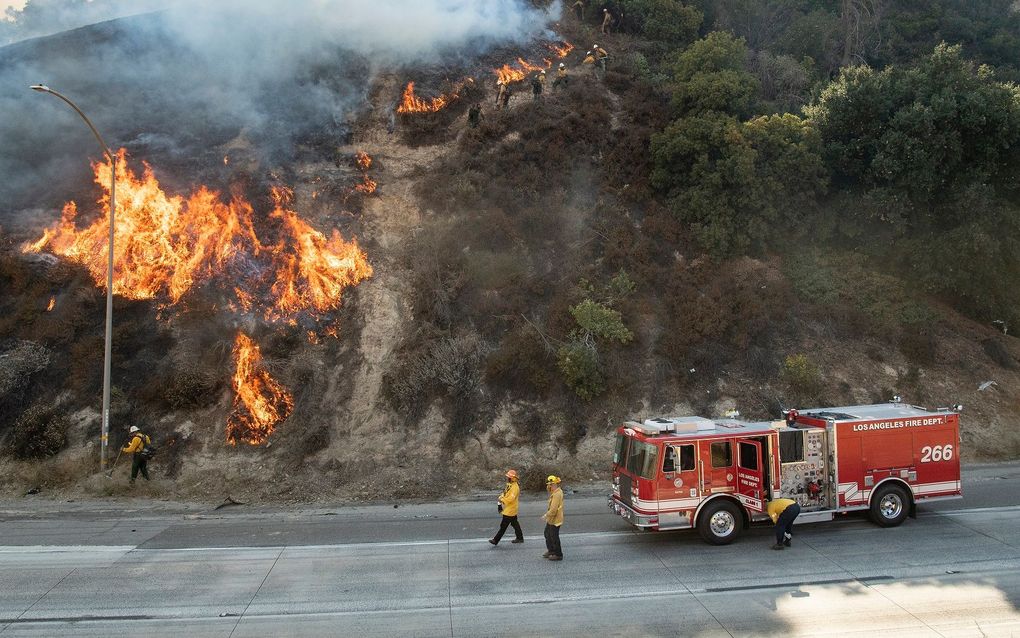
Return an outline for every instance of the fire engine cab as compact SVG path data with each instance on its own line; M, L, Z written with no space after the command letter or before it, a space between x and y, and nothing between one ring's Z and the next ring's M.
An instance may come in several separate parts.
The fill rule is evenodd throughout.
M898 403L788 411L786 421L752 423L733 419L712 420L700 417L671 417L624 423L617 431L613 467L613 493L608 502L611 509L638 528L663 531L696 528L707 542L719 545L731 543L752 523L770 521L765 511L768 500L790 498L802 506L797 524L830 520L837 514L866 509L878 526L891 527L902 523L920 501L961 497L959 407L932 410Z

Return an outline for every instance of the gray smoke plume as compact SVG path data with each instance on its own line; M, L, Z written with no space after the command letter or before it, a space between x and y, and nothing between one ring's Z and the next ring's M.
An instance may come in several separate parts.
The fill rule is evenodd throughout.
M141 3L106 0L64 2L31 0L16 20L26 20L22 34L45 32L45 15L61 26L144 7L162 7L159 11L95 24L43 38L24 40L0 49L0 226L10 229L37 228L52 221L60 202L87 187L92 175L85 158L98 158L98 147L83 124L58 99L29 91L29 84L43 83L71 97L91 117L111 147L126 146L137 157L195 169L214 160L215 149L243 133L264 157L280 160L303 135L330 130L364 104L373 75L382 68L414 69L470 59L498 46L523 45L539 37L551 37L547 25L559 15L559 2L544 10L522 0L308 0L284 3L268 0L229 0L212 3L185 0ZM17 213L41 208L54 211L43 219L25 219ZM173 176L160 175L171 187L188 188L190 183L173 184Z

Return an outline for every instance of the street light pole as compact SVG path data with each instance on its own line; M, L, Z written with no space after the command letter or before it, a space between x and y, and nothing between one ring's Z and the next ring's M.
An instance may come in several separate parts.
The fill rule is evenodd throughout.
M114 222L116 206L115 196L116 174L116 158L88 117L68 98L44 85L31 85L32 90L51 94L67 103L86 123L98 141L105 156L110 160L111 168L108 257L105 332L104 370L102 409L101 442L101 470L105 470L107 466L111 385L113 290L114 252Z

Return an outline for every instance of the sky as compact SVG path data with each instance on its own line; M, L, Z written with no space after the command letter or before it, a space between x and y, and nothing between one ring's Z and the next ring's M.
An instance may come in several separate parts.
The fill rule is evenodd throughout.
M20 9L24 7L26 0L0 0L0 18L2 15L8 8Z

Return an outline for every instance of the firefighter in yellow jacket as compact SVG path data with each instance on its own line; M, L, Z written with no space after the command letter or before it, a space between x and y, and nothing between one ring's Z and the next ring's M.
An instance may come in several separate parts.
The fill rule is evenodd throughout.
M559 534L560 528L563 523L563 493L560 485L561 479L554 475L549 475L546 482L549 497L546 512L542 517L546 524L544 533L547 547L547 552L543 554L543 557L553 561L561 561L563 557Z
M792 499L781 498L768 502L767 507L767 512L775 525L775 532L776 542L771 549L782 550L786 547L791 547L792 535L792 528L794 521L800 513L801 509L798 503Z
M131 439L127 445L122 448L121 452L133 455L132 465L130 477L130 483L134 483L139 471L147 482L150 480L147 470L147 460L142 453L146 446L151 444L151 439L143 433L135 426L131 426L129 432Z
M513 526L515 533L515 539L511 542L515 544L524 542L522 529L518 521L519 498L520 490L517 471L511 468L506 474L507 483L502 493L498 498L498 508L503 517L497 534L489 541L493 546L497 545L509 526Z

